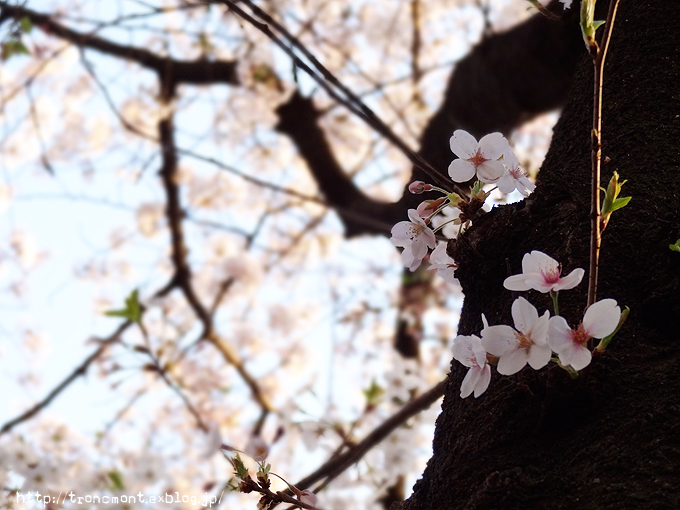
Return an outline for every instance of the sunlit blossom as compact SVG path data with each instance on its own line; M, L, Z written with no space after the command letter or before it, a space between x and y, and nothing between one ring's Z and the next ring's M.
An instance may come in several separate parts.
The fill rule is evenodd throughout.
M435 236L433 232L419 215L415 209L409 209L408 214L411 221L403 221L396 224L391 231L392 235L391 242L396 246L404 248L402 255L402 263L412 271L418 268L422 260L426 255L429 248L435 248Z
M592 356L587 344L591 338L602 339L613 333L619 322L622 312L614 299L605 299L595 303L588 308L582 321L576 329L571 329L563 317L559 316L551 317L549 327L549 345L558 355L562 365L569 365L577 371L583 369L590 363Z
M498 161L508 149L508 142L501 133L492 133L485 136L478 142L473 136L463 130L456 130L450 140L450 147L453 153L460 158L455 160L449 165L448 172L452 180L456 182L467 182L476 175L479 180L485 183L493 183L499 180L505 170L502 162Z
M480 338L474 335L469 336L457 336L453 342L453 357L458 361L469 369L461 385L461 397L465 398L474 392L474 397L477 398L486 391L490 382L491 371L486 358L486 352L482 345Z
M550 361L551 351L547 344L547 338L549 319L549 314L547 310L540 318L535 307L524 298L520 297L512 304L512 314L516 330L509 326L505 325L490 326L486 325L482 331L482 347L491 354L500 357L497 368L499 373L505 375L511 375L522 369L528 362L531 367L537 370L543 367Z
M532 289L545 293L552 291L566 290L576 287L581 281L584 275L584 270L580 268L573 270L570 274L565 277L561 277L561 268L559 263L544 253L535 250L530 253L525 254L522 261L522 265L523 273L511 276L505 279L504 284L505 288L512 291L526 291Z

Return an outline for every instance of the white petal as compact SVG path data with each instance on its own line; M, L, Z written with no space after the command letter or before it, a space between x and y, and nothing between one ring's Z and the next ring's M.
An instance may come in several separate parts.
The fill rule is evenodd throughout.
M556 352L560 354L568 350L574 343L572 339L572 331L564 318L560 316L556 316L549 319L548 340L549 346Z
M529 287L540 292L545 293L549 292L555 288L557 284L551 283L546 282L544 276L540 273L530 273L526 278L526 282Z
M495 356L501 356L507 352L516 348L518 344L517 333L510 326L504 325L499 325L486 328L482 331L482 346L486 351Z
M524 274L518 274L506 278L503 284L507 290L516 291L526 291L530 289L526 282L526 278Z
M430 256L430 262L434 264L446 264L453 263L453 259L447 255L446 250L447 246L447 242L440 242L433 251Z
M518 159L514 153L508 145L508 149L506 151L503 156L504 156L503 160L505 165L509 168L515 168L519 167L519 163Z
M530 366L536 370L542 368L547 365L550 360L552 353L551 349L547 346L542 346L534 344L528 350L528 362Z
M479 379L482 374L482 370L478 367L471 367L468 371L465 377L462 382L461 387L461 391L460 395L463 399L470 395L473 391Z
M549 324L550 315L549 311L546 310L544 314L538 320L534 322L530 332L528 334L531 338L533 343L540 346L543 346L547 344L547 340Z
M566 290L571 289L575 287L581 282L584 275L584 270L581 268L577 268L572 271L568 276L560 278L559 282L553 286L554 290Z
M615 300L611 299L605 299L595 303L589 307L585 314L583 322L584 328L588 335L594 338L601 339L612 333L616 328L620 319L621 312Z
M493 160L482 162L476 169L478 178L478 179L483 182L488 184L497 182L500 177L502 176L505 171L503 164L499 161Z
M475 366L476 360L476 355L474 349L475 345L481 345L479 337L472 335L468 336L460 335L454 339L452 349L454 358L463 365L469 367Z
M473 164L463 159L457 159L452 161L448 168L448 173L451 179L455 182L467 182L475 176L475 168Z
M516 182L507 169L504 173L496 183L499 190L503 193L509 193L513 192L516 188Z
M425 243L429 248L435 248L436 244L436 238L434 233L429 227L425 227L421 235L422 235Z
M500 133L496 132L497 133L492 133L485 136L479 141L479 146L481 149L483 155L486 159L497 160L509 149L508 143L504 136Z
M516 180L520 183L516 186L518 190L522 195L527 196L536 189L536 185L529 180L526 176L521 176Z
M591 352L584 346L578 346L574 345L574 349L571 353L570 360L569 364L577 371L581 370L587 366L590 362L592 358Z
M479 145L474 137L464 130L456 130L450 140L450 148L453 153L460 158L467 159L474 157L479 149Z
M425 239L422 234L414 240L411 246L411 249L414 257L420 259L424 258L428 251L428 247L426 239Z
M483 367L486 363L486 359L487 353L483 346L482 347L481 339L475 336L472 342L472 348L475 358L476 362L479 367Z
M409 209L408 212L409 219L414 223L421 226L426 226L426 224L419 214L418 215L417 209Z
M515 326L516 329L525 335L530 333L534 324L538 319L538 313L535 307L524 298L520 297L513 302L511 311Z
M491 374L490 366L487 364L485 364L481 371L482 372L475 386L474 391L474 397L476 398L485 392L488 387L490 382Z
M527 350L525 349L515 349L500 357L497 368L498 372L503 375L511 375L516 373L522 369L526 365L528 357Z
M531 253L527 253L523 258L522 265L524 273L538 273L551 271L555 271L559 269L559 264L556 260L542 252L534 249Z

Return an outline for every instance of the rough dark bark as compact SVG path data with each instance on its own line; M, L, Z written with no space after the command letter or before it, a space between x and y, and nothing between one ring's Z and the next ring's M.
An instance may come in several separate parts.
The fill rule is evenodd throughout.
M616 169L625 180L624 194L634 197L629 206L615 213L603 236L598 300L608 296L631 308L630 318L607 350L574 381L556 365L536 372L528 368L509 378L493 373L491 386L481 398L460 399L459 388L466 369L454 362L433 445L434 454L409 500L395 508L402 510L571 508L588 509L680 508L680 373L676 367L680 352L680 255L667 247L680 236L680 194L677 187L680 163L680 51L677 22L680 17L680 1L621 1L604 77L603 156L611 159L603 168L604 180ZM512 324L510 309L514 296L501 286L506 276L520 272L523 253L536 249L555 257L569 271L576 267L588 268L590 141L593 69L589 57L584 56L541 172L536 193L522 203L497 208L476 223L467 235L476 252L459 242L457 253L461 266L457 273L466 294L459 334L479 334L483 312L492 324ZM560 311L573 326L581 320L588 286L584 281L578 288L560 294ZM541 312L550 307L549 296L529 291L528 297Z

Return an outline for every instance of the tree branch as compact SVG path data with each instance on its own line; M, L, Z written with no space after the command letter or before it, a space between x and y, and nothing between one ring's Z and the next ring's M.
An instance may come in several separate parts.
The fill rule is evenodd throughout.
M164 83L169 86L174 87L179 84L207 85L221 83L232 85L239 85L235 61L212 61L201 59L190 61L173 59L169 57L160 56L146 49L127 45L121 45L99 37L91 33L82 33L71 29L55 21L51 16L18 6L9 5L6 1L0 1L0 20L11 18L15 19L28 18L32 24L48 33L70 42L78 47L92 49L105 54L132 61L163 76Z
M8 432L17 425L28 420L45 408L63 391L74 381L80 376L85 374L90 365L105 352L109 345L118 341L123 332L133 324L131 321L125 321L115 332L105 339L102 339L100 347L89 356L67 377L57 386L42 400L20 415L4 424L0 429L0 435Z

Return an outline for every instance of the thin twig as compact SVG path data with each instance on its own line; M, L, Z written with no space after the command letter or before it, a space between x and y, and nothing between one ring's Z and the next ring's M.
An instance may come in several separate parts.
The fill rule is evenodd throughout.
M595 302L597 291L599 256L601 241L601 230L600 219L601 215L600 192L602 135L601 131L602 123L602 97L604 64L616 14L619 0L611 0L601 46L593 58L594 68L593 122L591 137L591 158L592 170L591 193L591 210L590 214L591 224L589 283L587 307Z
M447 379L437 384L429 390L411 401L377 427L360 442L349 450L329 460L312 473L295 484L298 488L306 488L323 479L327 483L334 479L351 466L360 460L368 451L386 438L397 428L413 416L428 408L442 396L444 395Z
M232 0L216 0L228 6L230 11L236 14L260 31L271 40L294 61L295 65L304 71L315 81L335 100L343 105L391 142L416 166L429 176L435 183L444 187L451 187L452 183L449 179L445 178L443 173L426 161L398 136L355 94L318 61L315 56L279 23L249 0L241 0L241 2L247 4L255 14L265 22L260 22L244 11ZM296 55L289 45L290 44L299 50L312 64L318 70L318 74ZM269 25L275 28L289 44L287 44L272 31ZM453 183L453 189L464 196L465 192Z
M45 398L23 413L15 418L5 423L0 429L0 435L10 431L14 427L19 424L28 420L45 408L65 389L80 376L85 374L90 365L103 354L110 345L118 341L123 332L134 323L128 320L121 324L115 332L105 339L101 340L101 346L89 356L67 377L48 394Z

